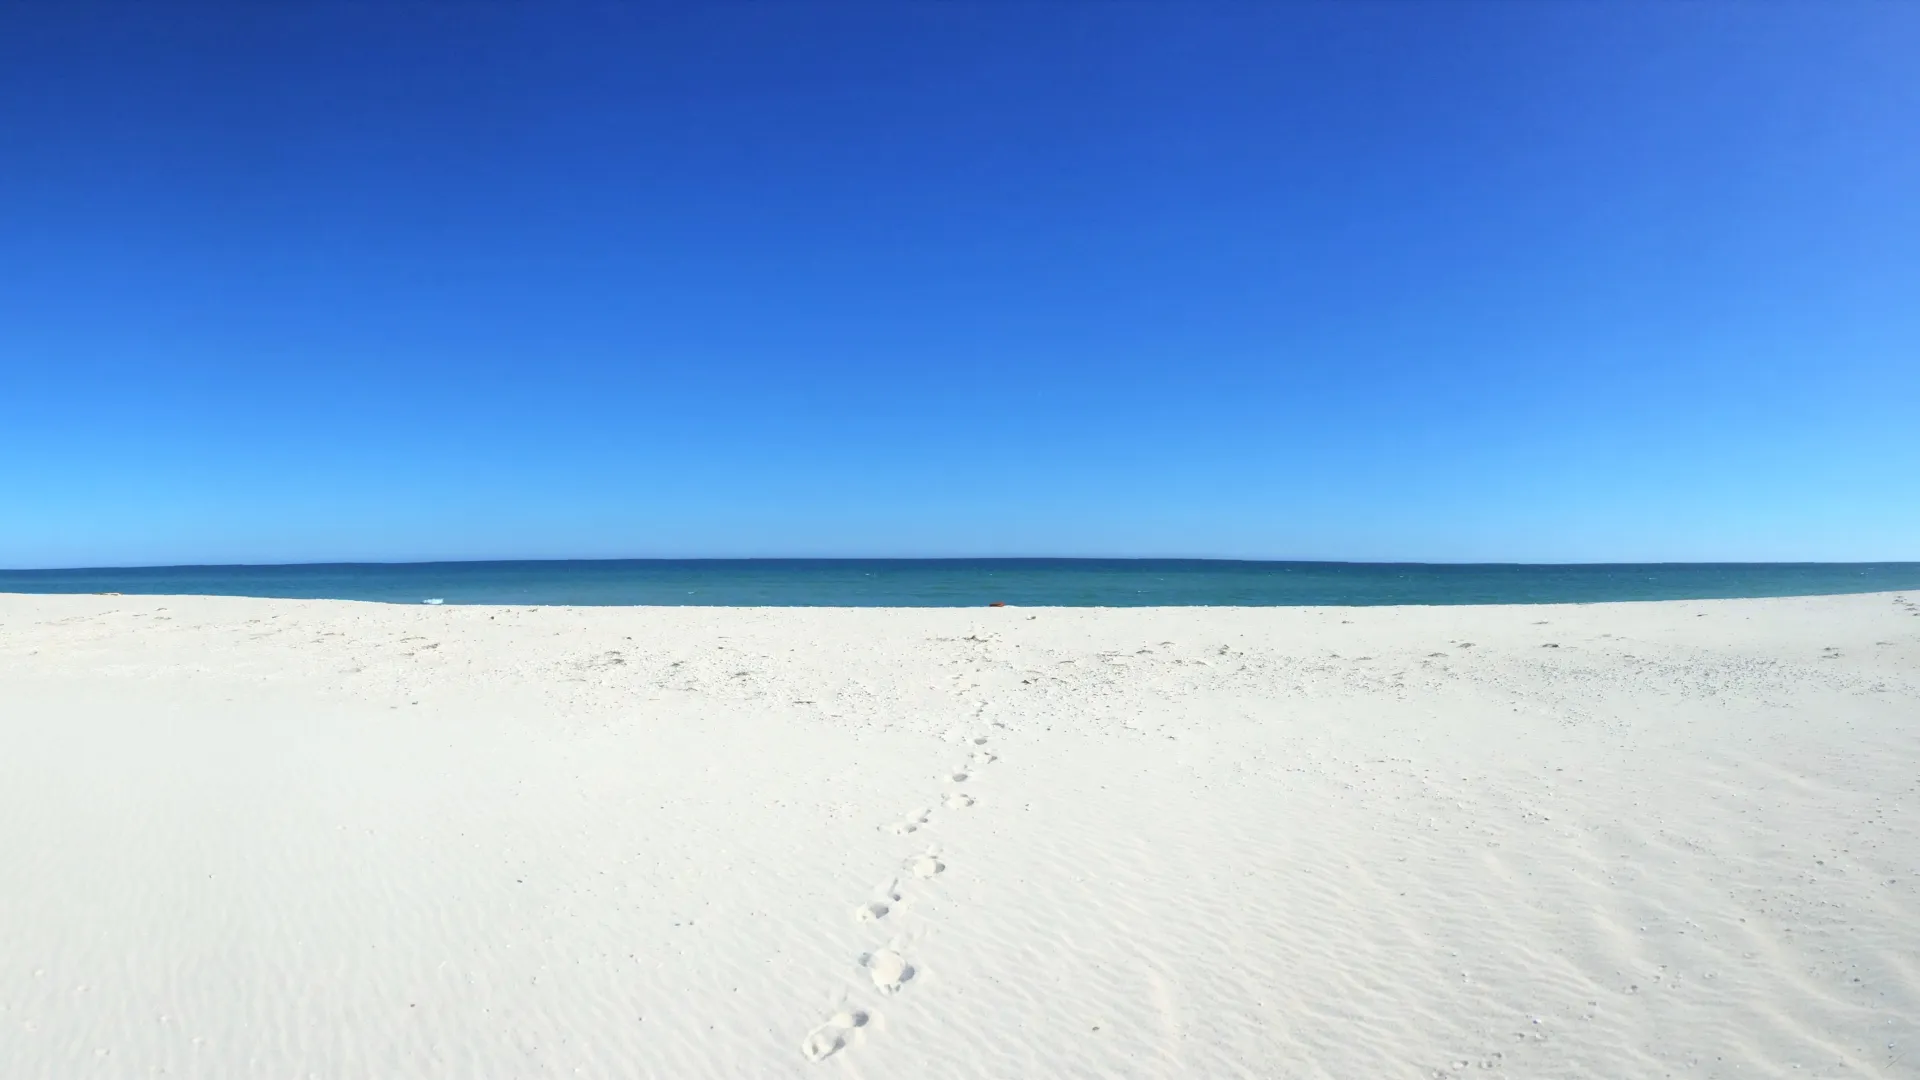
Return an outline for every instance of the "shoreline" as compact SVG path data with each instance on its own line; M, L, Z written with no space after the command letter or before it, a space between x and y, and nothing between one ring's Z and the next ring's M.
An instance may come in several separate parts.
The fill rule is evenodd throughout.
M791 603L737 604L552 603L496 601L400 600L339 597L296 597L218 593L14 592L0 590L0 603L60 598L156 601L193 601L365 605L380 609L562 610L584 612L768 611L877 613L982 612L998 610L1033 612L1138 612L1229 611L1233 612L1348 611L1476 611L1492 609L1587 609L1614 606L1678 605L1863 598L1903 599L1920 595L1920 586L1856 592L1764 595L1729 597L1693 597L1515 602L1482 602L1323 604L1220 604L1104 605L1094 604L1054 605L1005 602L927 605L880 605Z

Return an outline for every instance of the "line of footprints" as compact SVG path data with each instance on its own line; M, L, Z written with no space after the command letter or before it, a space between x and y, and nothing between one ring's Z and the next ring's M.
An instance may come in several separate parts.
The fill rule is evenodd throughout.
M869 1023L869 1013L858 1009L844 1007L806 1036L800 1049L809 1061L822 1061L844 1048L851 1033ZM862 954L857 961L881 995L900 993L915 976L915 968L896 947L890 946ZM853 909L855 921L865 924L880 924L902 898L900 882L896 877L876 888L872 899ZM903 868L913 879L932 879L947 869L937 846L932 846L905 861ZM984 735L971 738L974 748L967 763L950 771L945 780L954 785L967 783L972 772L996 760L996 755L984 748L988 740ZM897 837L913 834L930 823L934 811L924 808L885 828ZM955 811L974 805L972 796L956 788L945 795L944 806Z

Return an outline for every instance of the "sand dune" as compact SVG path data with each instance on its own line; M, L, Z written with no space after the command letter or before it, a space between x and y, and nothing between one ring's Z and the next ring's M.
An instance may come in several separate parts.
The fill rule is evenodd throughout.
M1920 597L1880 596L1491 608L886 610L437 607L179 597L0 596L1 1076L920 1077L1918 1077L1920 1063Z

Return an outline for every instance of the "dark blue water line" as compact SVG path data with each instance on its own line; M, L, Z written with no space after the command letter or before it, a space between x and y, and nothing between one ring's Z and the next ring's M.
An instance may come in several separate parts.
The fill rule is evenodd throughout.
M1250 606L1555 603L1812 595L1920 589L1920 562L1729 564L1408 564L1159 559L731 559L723 560L596 560L200 566L0 571L0 592L230 595L417 603L430 599L458 604L687 605L720 606L972 606L996 601L1025 606Z

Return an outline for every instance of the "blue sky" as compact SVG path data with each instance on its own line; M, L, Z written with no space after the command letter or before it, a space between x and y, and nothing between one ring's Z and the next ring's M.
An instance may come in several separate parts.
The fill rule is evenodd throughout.
M951 4L434 4L0 5L0 566L435 558L792 555L1169 555L1492 561L1920 559L1920 28L1920 4Z

